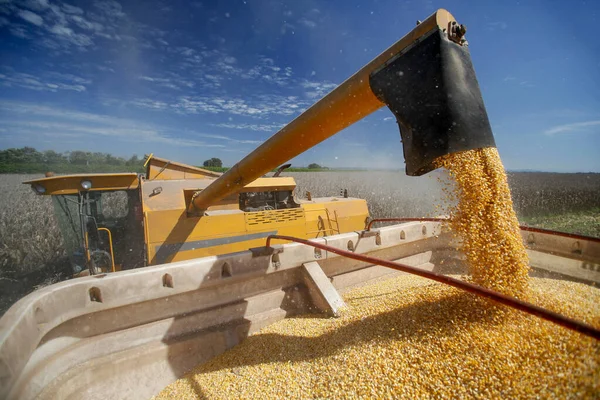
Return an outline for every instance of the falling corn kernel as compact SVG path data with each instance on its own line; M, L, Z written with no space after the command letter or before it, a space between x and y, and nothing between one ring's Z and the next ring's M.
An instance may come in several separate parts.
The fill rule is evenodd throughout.
M449 191L451 202L455 202L456 206L449 210L451 231L461 239L461 249L466 256L471 278L475 283L513 296L522 297L526 295L528 286L528 257L520 233L519 223L514 209L504 168L496 148L485 148L449 154L437 160L437 166L446 168L455 184Z

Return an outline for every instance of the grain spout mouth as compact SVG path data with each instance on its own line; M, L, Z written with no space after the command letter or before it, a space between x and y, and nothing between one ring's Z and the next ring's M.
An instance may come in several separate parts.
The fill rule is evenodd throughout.
M496 146L489 121L465 39L458 42L450 39L446 29L435 28L370 74L369 81L372 91L396 116L402 138L407 174L413 176L422 175L435 169L435 159L447 154L479 148Z

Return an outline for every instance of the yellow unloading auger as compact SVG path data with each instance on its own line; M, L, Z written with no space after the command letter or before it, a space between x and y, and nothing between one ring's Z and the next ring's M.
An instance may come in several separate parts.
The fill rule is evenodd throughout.
M433 160L445 154L485 147L495 147L495 143L464 35L467 30L447 11L441 8L331 92L287 125L207 187L195 194L188 211L198 213L280 165L386 105L397 118L403 143L407 174L414 176L422 175L434 169Z

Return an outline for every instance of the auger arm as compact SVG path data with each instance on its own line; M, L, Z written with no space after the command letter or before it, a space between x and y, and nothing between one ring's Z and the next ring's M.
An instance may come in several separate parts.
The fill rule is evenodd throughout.
M464 36L466 28L458 23L448 11L440 9L344 82L284 127L193 198L188 211L200 212L221 199L236 192L254 180L384 106L387 105L397 118L403 143L407 175L420 176L434 169L433 160L445 154L477 148L496 146Z

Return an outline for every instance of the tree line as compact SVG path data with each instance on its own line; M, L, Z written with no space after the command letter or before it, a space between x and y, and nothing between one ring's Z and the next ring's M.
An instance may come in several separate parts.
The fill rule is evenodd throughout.
M114 156L108 153L79 151L79 150L60 153L52 150L48 150L41 152L32 147L24 147L22 148L11 148L4 150L0 150L0 163L5 164L34 164L38 163L45 164L62 164L67 163L75 165L105 164L112 165L138 165L141 161L136 154L128 159Z
M88 152L79 150L63 152L57 152L53 150L39 151L32 147L26 147L19 148L11 148L0 151L0 173L35 173L51 171L60 173L77 172L141 172L143 160L134 155L127 159L107 153L97 152Z
M118 157L108 153L98 152L89 152L80 150L61 152L57 152L53 150L39 151L32 147L27 146L20 148L11 148L0 151L0 173L43 173L51 171L57 173L130 172L143 172L143 164L144 158L140 159L137 155L133 155L129 158ZM222 159L214 157L203 162L204 168L222 172L228 169L223 167ZM307 168L291 168L287 171L303 171L328 170L328 168L312 162Z

